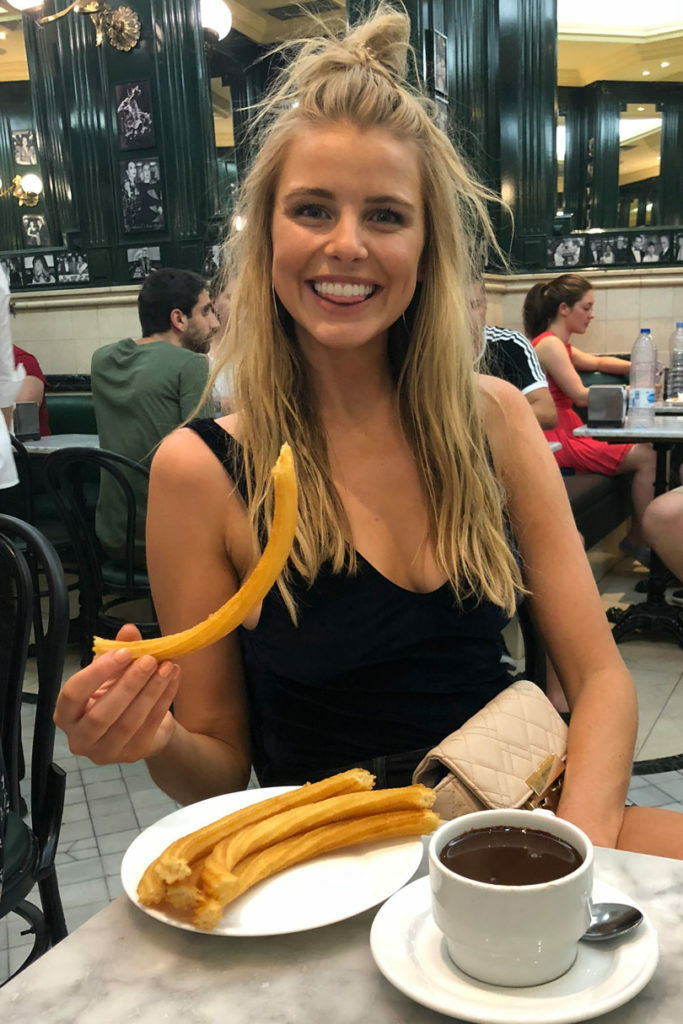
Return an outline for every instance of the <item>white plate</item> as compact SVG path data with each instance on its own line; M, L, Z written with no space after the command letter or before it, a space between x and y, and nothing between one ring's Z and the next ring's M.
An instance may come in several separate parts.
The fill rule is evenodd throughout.
M377 905L406 883L414 874L422 858L423 845L420 837L389 840L353 847L320 857L289 869L255 886L224 910L223 917L214 931L201 934L250 936L283 934L314 928L348 918ZM196 931L192 925L175 919L156 908L143 906L137 900L137 885L145 869L171 842L240 808L296 787L271 787L223 795L182 808L148 828L135 839L126 852L121 869L123 887L130 899L151 916L179 928Z
M595 1017L625 1003L638 993L652 977L658 961L658 946L656 933L647 915L638 929L629 936L617 941L598 944L580 943L575 965L562 977L544 985L520 988L497 987L478 982L459 970L450 960L444 939L433 921L430 905L429 879L424 876L393 895L377 913L371 929L371 948L376 964L387 979L402 992L419 1003L444 1014L480 1024L567 1024ZM596 880L593 895L595 901L634 902L612 887Z

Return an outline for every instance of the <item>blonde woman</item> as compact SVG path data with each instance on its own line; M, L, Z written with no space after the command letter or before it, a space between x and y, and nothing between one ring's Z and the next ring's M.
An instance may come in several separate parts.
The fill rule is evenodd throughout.
M105 655L65 683L55 716L76 750L100 763L145 758L158 785L184 803L245 787L253 763L263 784L299 783L365 761L390 785L409 780L422 750L441 739L509 683L500 663L500 629L512 613L522 579L505 524L512 525L532 606L573 708L566 780L560 811L604 845L638 845L632 834L648 833L641 846L653 850L655 830L630 826L624 811L636 726L634 687L612 640L572 518L559 473L525 398L506 383L473 374L475 346L467 302L476 227L489 231L483 192L433 121L433 109L403 83L410 23L405 15L384 7L344 38L305 42L274 90L264 116L262 145L240 197L244 229L234 241L237 269L225 358L236 360L235 414L216 421L196 421L165 439L152 466L147 549L156 608L164 631L174 632L200 620L226 600L250 573L271 508L268 472L283 441L292 444L301 488L299 528L286 575L236 633L174 665L143 658L131 664L124 651ZM671 814L659 828L658 850L674 849L680 816Z

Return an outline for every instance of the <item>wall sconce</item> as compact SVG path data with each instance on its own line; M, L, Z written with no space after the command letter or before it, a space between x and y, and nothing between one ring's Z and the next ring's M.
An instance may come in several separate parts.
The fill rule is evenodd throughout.
M17 199L19 206L36 207L43 189L43 184L41 179L37 175L29 173L23 176L18 175L13 178L11 184L5 189L0 192L0 198L10 194Z
M122 51L130 51L140 39L140 23L136 13L130 7L124 6L113 8L102 0L75 0L71 4L54 14L37 19L37 24L42 26L60 19L71 12L90 15L96 30L96 45L101 46L105 36L112 47ZM38 13L43 6L45 0L8 0L14 8L27 14Z
M232 14L225 0L200 0L200 18L205 37L205 43L212 46L227 36L232 26Z

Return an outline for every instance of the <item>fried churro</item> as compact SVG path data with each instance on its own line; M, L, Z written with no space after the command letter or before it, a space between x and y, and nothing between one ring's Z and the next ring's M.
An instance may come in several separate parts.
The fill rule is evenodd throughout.
M196 625L176 634L150 639L127 642L94 637L93 650L96 655L126 647L136 659L149 654L160 660L174 658L209 646L239 626L274 585L289 556L296 530L298 511L297 485L291 448L285 443L271 472L274 488L274 505L273 518L266 547L251 574L238 590L223 606Z
M193 917L194 926L202 930L213 930L219 922L224 907L257 883L285 869L324 853L343 848L384 839L419 835L433 832L442 821L437 814L429 810L399 811L368 815L326 825L303 832L251 854L235 865L233 882L224 888L222 900L206 895L199 898Z
M165 899L167 885L174 883L190 875L192 862L208 855L216 844L238 830L254 824L278 813L346 793L371 791L375 777L363 769L353 769L314 783L308 783L299 788L250 805L232 813L171 843L147 868L138 885L138 897L144 905L157 904Z
M394 811L404 811L431 808L435 799L435 792L422 785L412 785L407 787L337 796L281 812L235 832L217 844L206 859L202 879L202 889L220 902L227 902L235 880L232 868L249 855L275 843L279 843L291 836L335 822Z

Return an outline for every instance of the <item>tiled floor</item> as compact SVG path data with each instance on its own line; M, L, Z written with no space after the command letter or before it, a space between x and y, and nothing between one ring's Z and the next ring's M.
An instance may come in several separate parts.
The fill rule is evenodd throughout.
M69 930L73 930L122 892L119 872L123 853L133 839L146 827L178 806L155 787L144 765L96 767L86 759L70 755L63 734L57 733L55 759L67 772L66 804L57 858L59 883ZM635 678L639 696L640 718L636 756L641 761L683 753L683 650L665 637L623 641L619 649ZM663 806L683 811L683 771L674 770L634 776L629 794L636 804ZM629 561L620 563L600 584L605 609L643 599L632 589L645 572ZM0 981L23 960L29 950L17 919L0 920ZM76 651L69 651L66 675L78 668ZM24 705L25 726L29 729L34 707Z

